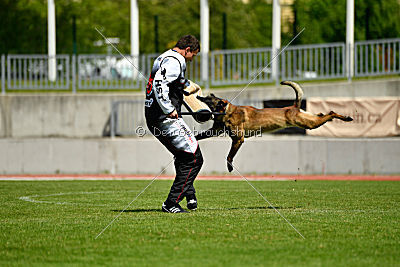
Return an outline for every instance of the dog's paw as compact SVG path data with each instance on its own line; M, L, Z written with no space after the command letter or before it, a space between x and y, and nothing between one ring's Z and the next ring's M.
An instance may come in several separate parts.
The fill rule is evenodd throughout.
M232 172L233 170L232 162L228 161L227 162L227 168L229 172Z
M352 118L348 116L349 117L345 117L344 121L350 122L348 121L353 121L353 118Z

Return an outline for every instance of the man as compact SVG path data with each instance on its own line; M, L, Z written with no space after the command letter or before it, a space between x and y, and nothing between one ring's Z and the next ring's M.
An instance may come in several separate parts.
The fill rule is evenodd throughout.
M198 40L192 35L187 35L179 39L174 48L167 51L160 55L154 62L149 81L146 88L145 115L148 128L152 133L175 157L175 164L176 176L167 198L162 205L162 211L172 213L177 213L186 212L179 204L182 199L186 197L188 210L197 210L197 201L194 188L193 183L203 164L203 158L197 140L179 114L183 100L184 89L189 85L189 81L184 78L186 67L186 61L191 61L197 54L200 50L200 45Z

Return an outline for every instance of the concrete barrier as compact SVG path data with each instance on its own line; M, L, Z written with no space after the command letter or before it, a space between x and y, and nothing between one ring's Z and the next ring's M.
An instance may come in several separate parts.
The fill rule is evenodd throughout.
M0 137L12 138L39 137L70 137L75 138L98 137L104 136L109 122L112 100L143 100L145 96L141 93L128 93L58 94L20 94L9 94L0 96ZM352 97L365 96L369 97L380 96L400 96L400 79L388 79L350 82L308 83L303 84L305 97ZM286 86L260 86L258 87L249 87L241 93L238 99L257 99L261 100L274 99L290 99L294 98L293 90ZM221 97L231 99L241 91L242 87L236 88L211 90ZM136 114L142 118L144 114Z
M0 174L52 174L56 173L79 174L97 174L101 173L120 174L157 174L165 168L172 160L172 155L154 138L104 138L82 139L60 138L38 138L10 139L0 139ZM266 135L262 137L246 139L233 164L244 174L392 174L400 174L400 138L348 139L326 138L303 136L281 136ZM223 174L227 172L225 159L230 147L230 138L221 137L200 141L200 145L205 161L201 174ZM171 163L166 170L166 174L174 174L174 168Z
M313 97L370 97L393 96L400 96L400 78L394 78L392 79L380 79L372 80L354 81L350 82L346 81L326 82L299 82L303 89L304 93L304 98ZM255 86L245 89L240 95L241 98L257 99L290 99L294 98L294 92L289 86L267 86L269 87L261 86ZM223 96L228 99L232 99L244 87L237 87L239 88L226 90L227 89L222 89L212 90L217 94Z
M72 173L87 174L95 173L130 174L157 174L171 162L172 156L155 138L103 138L109 123L112 100L135 100L144 98L142 93L113 94L8 94L0 97L0 174L35 174ZM400 138L350 139L338 139L303 136L282 136L264 135L264 137L247 139L239 152L233 164L244 174L400 174ZM370 96L400 96L400 79L382 80L347 82L332 82L325 84L307 84L303 86L306 97L318 96L323 97L340 96L347 97ZM205 160L202 174L227 174L225 159L230 147L230 140L226 138L215 138L200 142ZM253 87L241 93L240 98L267 99L294 98L291 88ZM229 99L236 95L241 88L226 90L212 90L220 96ZM165 171L170 174L174 173L173 163Z

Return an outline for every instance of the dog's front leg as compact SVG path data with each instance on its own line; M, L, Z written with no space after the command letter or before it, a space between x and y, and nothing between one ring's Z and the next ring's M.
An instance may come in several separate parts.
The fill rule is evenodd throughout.
M235 156L237 152L243 143L244 141L244 135L242 134L238 135L231 136L232 140L232 144L227 159L227 167L229 172L232 172L233 168L233 159Z

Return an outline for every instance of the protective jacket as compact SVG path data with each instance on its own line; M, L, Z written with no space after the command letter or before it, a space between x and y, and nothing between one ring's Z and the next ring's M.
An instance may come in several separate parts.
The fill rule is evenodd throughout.
M171 49L160 55L154 62L150 77L146 89L145 112L145 117L148 122L154 122L164 120L167 116L169 114L175 110L180 113L183 100L183 89L188 85L188 81L184 77L186 69L186 65L185 58L177 52Z

